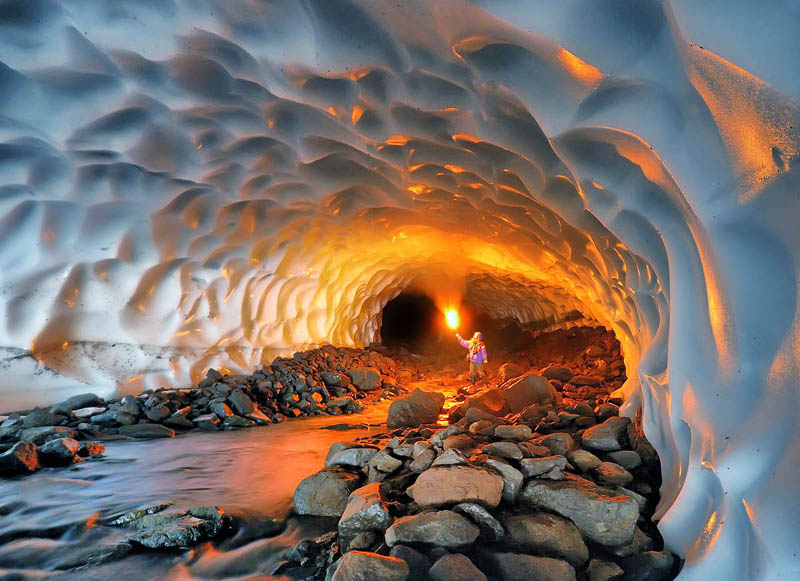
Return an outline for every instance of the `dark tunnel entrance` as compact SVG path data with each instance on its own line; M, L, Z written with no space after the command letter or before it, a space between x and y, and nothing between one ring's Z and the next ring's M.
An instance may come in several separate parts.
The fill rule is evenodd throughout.
M405 346L414 351L420 351L429 348L431 343L435 342L439 333L439 320L442 315L433 300L426 294L415 291L406 291L389 301L382 311L381 330L382 344L389 346Z

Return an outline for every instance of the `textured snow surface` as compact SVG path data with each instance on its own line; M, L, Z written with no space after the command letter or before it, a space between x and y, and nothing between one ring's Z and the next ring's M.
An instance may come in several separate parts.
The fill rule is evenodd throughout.
M797 274L800 261L800 65L800 6L796 1L678 0L481 0L361 0L0 0L0 404L6 409L50 401L93 387L98 393L187 384L211 366L244 371L280 353L323 343L360 346L378 338L381 306L411 284L426 289L443 306L467 294L502 316L560 324L574 310L613 329L622 343L631 378L625 387L627 414L643 408L646 432L661 454L664 473L661 531L672 549L686 556L685 579L798 578L800 335Z

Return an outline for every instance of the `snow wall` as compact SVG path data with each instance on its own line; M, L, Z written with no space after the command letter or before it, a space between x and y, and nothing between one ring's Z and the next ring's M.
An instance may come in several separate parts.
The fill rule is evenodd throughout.
M501 315L556 324L574 310L614 330L621 342L630 374L625 412L643 409L645 431L661 455L664 477L659 526L670 548L686 557L685 580L798 578L800 334L797 273L800 262L800 34L800 5L792 0L664 0L403 0L69 0L0 0L0 409L22 408L91 389L104 395L196 381L208 367L247 371L278 354L326 343L359 346L378 338L381 307L408 286L424 287L442 306L481 295Z

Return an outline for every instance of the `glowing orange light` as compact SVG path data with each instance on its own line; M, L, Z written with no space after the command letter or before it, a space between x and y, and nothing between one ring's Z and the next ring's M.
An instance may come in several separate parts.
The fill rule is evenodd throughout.
M448 327L454 330L458 328L459 324L459 318L458 311L454 309L448 309L445 313L445 317Z

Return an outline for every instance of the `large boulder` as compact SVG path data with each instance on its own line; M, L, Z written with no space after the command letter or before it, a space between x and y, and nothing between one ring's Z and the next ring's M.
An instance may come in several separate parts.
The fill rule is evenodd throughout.
M350 378L353 384L361 391L369 391L377 389L381 386L382 382L379 372L373 368L365 367L360 367L349 370L347 374Z
M520 498L523 503L533 507L550 511L570 519L586 537L593 541L606 546L617 547L632 542L639 513L639 507L635 500L605 488L600 487L589 481L571 474L566 474L566 481L551 481L531 480L522 491Z
M393 520L385 501L382 496L379 483L375 482L358 489L350 494L345 510L338 524L339 540L342 551L347 551L351 540L361 533L369 531L383 532L391 525Z
M18 442L9 450L0 455L0 476L12 476L25 474L29 474L37 470L38 466L37 446L29 442Z
M293 496L295 508L296 514L307 515L341 517L346 508L350 494L359 487L360 479L356 474L333 468L328 468L309 476L300 482Z
M232 392L228 398L228 401L237 414L241 416L246 416L253 413L256 409L254 402L250 398L242 389L237 389Z
M201 507L182 512L165 512L154 506L155 510L145 509L124 515L110 524L134 530L127 538L127 541L147 549L158 550L192 547L218 537L229 528L229 517L225 517L223 511L218 507Z
M385 534L386 544L391 547L397 544L419 543L449 548L465 547L472 544L478 537L480 533L480 529L466 518L454 512L447 510L422 513L397 519L387 530Z
M582 567L589 557L589 551L577 527L569 520L544 512L535 513L509 513L503 516L502 521L507 534L507 543L513 547L537 554L553 555L564 559L575 567Z
M498 376L501 382L504 383L509 380L521 376L524 372L522 367L516 364L512 363L506 363L501 365L498 371Z
M51 409L52 413L64 415L75 410L90 407L99 407L104 405L104 400L95 394L93 393L85 393L69 397L67 399L56 405Z
M409 568L407 563L402 559L394 557L381 555L374 553L359 551L352 551L345 554L342 558L331 578L331 581L405 581L409 575Z
M467 502L472 502L495 508L501 500L504 486L503 479L495 473L485 469L471 466L454 465L430 468L421 474L414 485L408 490L415 502L422 507L437 506Z
M531 580L544 581L576 581L575 569L568 563L558 559L511 553L490 553L486 559L495 573L497 578L503 581L527 581Z
M437 392L432 392L415 389L409 396L394 401L389 408L387 423L387 428L410 427L417 427L421 424L436 423L445 401L445 396Z
M39 461L45 466L66 466L73 463L80 446L79 442L71 438L62 438L49 441L38 449Z
M513 382L503 390L503 395L510 411L514 413L520 412L527 407L534 404L539 405L556 404L559 398L558 393L546 378L540 376L535 374L528 374Z
M471 408L476 408L493 416L504 416L508 411L506 401L500 389L492 388L467 398L464 403L452 412L451 420L457 420L464 416L467 410Z

